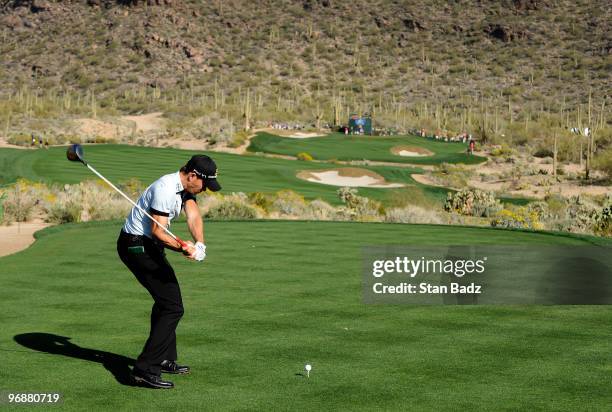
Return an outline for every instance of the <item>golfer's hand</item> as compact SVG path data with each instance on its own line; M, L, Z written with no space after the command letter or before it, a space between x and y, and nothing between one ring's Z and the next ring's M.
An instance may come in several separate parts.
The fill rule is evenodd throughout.
M182 245L182 251L186 258L194 260L193 254L194 255L196 251L194 244L190 241L187 241L183 247Z
M193 259L197 261L202 261L205 259L206 255L206 246L201 242L197 242L194 246L195 252L193 253L192 258Z

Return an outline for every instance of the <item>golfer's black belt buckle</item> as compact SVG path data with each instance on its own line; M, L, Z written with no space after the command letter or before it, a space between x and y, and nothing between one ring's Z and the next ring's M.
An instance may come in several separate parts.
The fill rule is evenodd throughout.
M133 254L144 254L145 252L144 246L140 245L136 245L138 246L129 246L127 249L128 253Z

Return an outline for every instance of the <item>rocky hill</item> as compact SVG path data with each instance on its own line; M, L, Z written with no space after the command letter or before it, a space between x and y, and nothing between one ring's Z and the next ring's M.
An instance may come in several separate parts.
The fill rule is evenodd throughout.
M404 127L421 126L459 131L480 129L482 136L513 136L516 142L548 127L598 126L605 136L596 145L606 147L611 139L608 94L612 87L612 45L610 2L585 0L411 1L389 0L218 0L212 1L144 0L1 0L0 5L0 113L6 135L38 127L22 120L36 118L58 119L62 115L164 111L168 116L190 116L191 120L209 113L238 127L250 121L291 120L331 122L352 112L374 111L379 124Z
M229 94L247 86L271 95L277 89L299 89L300 93L330 92L346 88L365 93L391 93L410 98L459 93L492 95L503 93L519 100L557 98L563 93L569 100L584 98L589 87L596 91L609 90L611 85L612 39L610 4L605 1L550 1L544 0L458 1L305 0L301 1L271 0L180 1L176 0L138 1L85 0L81 1L8 0L1 5L0 32L2 37L0 74L5 91L23 84L44 88L61 86L82 89L91 88L100 93L115 94L132 85L143 84L166 89L192 84L196 87L211 87L216 79Z

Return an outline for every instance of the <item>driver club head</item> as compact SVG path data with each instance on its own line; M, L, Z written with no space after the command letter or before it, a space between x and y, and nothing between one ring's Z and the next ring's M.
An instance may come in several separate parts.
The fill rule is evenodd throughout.
M67 155L68 160L73 161L79 161L84 164L86 164L84 160L83 153L83 149L81 145L79 144L73 144L68 147L66 155Z

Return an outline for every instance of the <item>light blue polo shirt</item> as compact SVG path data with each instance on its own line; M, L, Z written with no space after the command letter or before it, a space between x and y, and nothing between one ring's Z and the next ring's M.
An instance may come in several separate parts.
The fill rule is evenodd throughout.
M173 218L177 217L180 213L184 202L189 199L195 200L195 196L185 192L180 180L180 171L163 176L150 185L142 194L136 203L150 214L156 214L168 217L168 227ZM133 207L125 222L123 229L124 232L135 235L144 235L152 239L151 227L153 223L140 209Z

